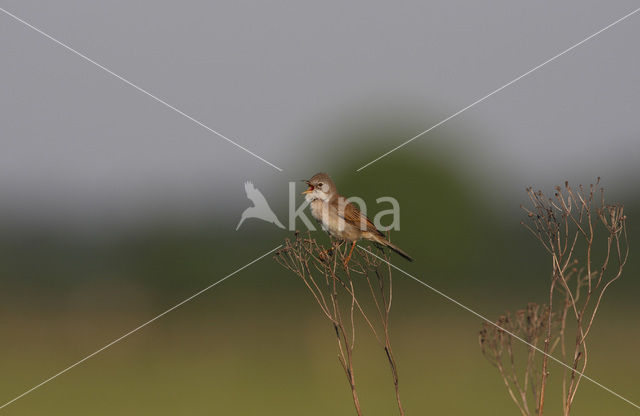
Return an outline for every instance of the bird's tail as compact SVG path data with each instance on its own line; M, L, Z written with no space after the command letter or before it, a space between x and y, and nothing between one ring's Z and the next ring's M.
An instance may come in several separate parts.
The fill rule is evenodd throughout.
M388 247L404 258L409 261L413 261L413 258L408 254L398 247L383 237L379 236L376 236L376 242L384 246Z

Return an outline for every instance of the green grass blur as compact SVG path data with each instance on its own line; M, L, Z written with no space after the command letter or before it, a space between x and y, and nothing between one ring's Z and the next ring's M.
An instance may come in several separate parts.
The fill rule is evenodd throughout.
M337 360L332 329L298 279L267 258L0 411L8 415L217 414L260 415L340 415L353 413L348 386ZM249 222L238 232L234 232L236 217L228 221L213 220L187 228L162 223L150 229L106 237L81 236L48 230L4 227L0 244L0 325L3 335L0 350L0 402L7 401L279 244L290 233L260 222ZM393 234L394 241L418 259L410 264L397 257L395 263L489 318L532 301L544 303L549 265L542 251L519 224L518 207L496 209L503 201L487 201L481 186L462 175L443 153L414 156L404 151L371 167L369 172L353 175L352 171L331 172L344 193L356 192L367 201L389 193L401 202L401 231ZM476 340L481 320L396 272L391 334L400 372L401 394L408 414L517 415L496 370L481 356ZM632 256L623 278L610 289L591 336L589 375L632 401L639 401L636 375L640 372L637 294L640 287L634 242L640 231L634 224L638 195L633 193L617 198L628 205ZM355 358L356 376L362 405L366 415L391 415L396 411L392 384L384 353L361 323ZM583 381L575 405L574 415L635 414L637 409L587 381ZM559 366L552 364L548 414L559 414Z

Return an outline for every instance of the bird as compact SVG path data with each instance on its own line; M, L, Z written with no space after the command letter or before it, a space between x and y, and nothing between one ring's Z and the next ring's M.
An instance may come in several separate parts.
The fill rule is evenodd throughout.
M241 215L241 218L236 228L237 231L246 218L257 218L274 224L281 228L285 228L283 224L278 219L270 207L262 193L254 186L252 182L248 181L244 184L245 191L248 199L252 201L254 205L245 209Z
M339 194L335 184L327 173L318 173L308 180L303 180L310 187L303 192L306 200L310 202L310 209L313 217L321 223L323 229L333 236L351 242L351 249L345 261L346 266L358 240L363 239L368 240L390 249L409 261L413 261L411 256L385 238L384 234L376 228L374 224L352 204L345 198Z

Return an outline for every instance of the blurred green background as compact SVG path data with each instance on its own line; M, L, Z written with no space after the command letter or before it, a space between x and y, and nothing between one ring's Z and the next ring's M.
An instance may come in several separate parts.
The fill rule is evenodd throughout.
M235 231L242 211L249 206L242 183L249 179L261 190L282 222L287 223L289 180L298 184L320 171L330 172L343 195L364 197L371 217L385 207L374 202L380 196L394 196L401 205L401 230L393 233L392 240L417 259L411 264L394 255L394 263L490 319L533 302L545 303L550 261L520 224L527 185L549 190L565 181L587 184L602 176L608 199L626 204L631 254L624 276L610 288L590 335L588 375L635 403L640 403L639 225L640 211L640 93L639 14L629 15L638 1L462 1L438 0L406 2L363 1L283 2L131 0L91 1L2 0L2 7L184 113L178 114L2 12L0 18L0 406L280 244L293 233L251 218ZM2 409L0 415L354 415L349 388L337 359L334 331L298 278L267 257ZM482 320L396 272L391 336L399 368L401 396L408 415L518 415L496 370L482 357L476 339ZM365 416L396 415L394 391L384 353L360 321L354 365ZM638 409L593 384L583 380L575 402L574 416L635 415ZM560 367L552 363L546 415L560 414ZM355 169L444 120L443 124L360 172ZM551 62L546 60L626 15L625 19ZM281 173L213 133L212 129L283 169Z
M324 415L353 413L350 392L337 359L333 331L300 281L268 257L250 267L2 410L6 415L135 414L171 414ZM0 237L0 325L3 335L0 345L0 401L5 402L281 243L291 233L257 220L247 220L237 233L234 229L241 212L248 205L240 181L236 189L237 211L218 212L212 207L210 217L187 224L165 217L150 220L144 227L112 231L4 223ZM549 191L553 183L523 184L520 195L504 193L468 175L464 167L470 156L453 147L430 146L428 152L400 151L359 173L352 172L359 163L384 151L384 146L368 146L364 154L333 160L337 169L329 171L343 194L360 196L369 202L382 195L396 196L401 206L401 231L393 233L393 240L417 259L411 264L396 256L393 260L399 266L492 320L505 311L520 308L530 301L545 303L549 263L541 248L518 222L523 219L516 199L526 203L525 186L538 185ZM408 414L517 414L496 371L481 355L476 341L481 320L396 272L391 335L400 371L401 394ZM589 375L632 401L640 399L637 380L640 350L637 241L640 233L634 217L640 206L638 191L606 182L602 186L613 185L609 198L626 203L630 229L631 258L622 279L609 290L590 338ZM355 357L357 383L365 415L387 415L395 413L393 389L383 352L361 322ZM633 407L586 380L582 382L574 407L576 415L635 414ZM410 128L384 125L334 131L355 149L367 143L379 143L381 138L409 136ZM286 223L287 178L269 179L281 197L265 194L280 219ZM559 414L559 366L552 363L548 414ZM370 215L386 207L370 204Z

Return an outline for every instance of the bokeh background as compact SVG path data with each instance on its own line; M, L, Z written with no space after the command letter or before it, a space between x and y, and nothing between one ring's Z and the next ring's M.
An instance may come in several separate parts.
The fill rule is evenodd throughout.
M590 184L600 175L609 200L626 204L632 253L624 277L611 288L591 335L589 375L634 402L639 402L640 308L638 304L640 181L640 53L640 17L635 15L359 173L359 167L633 10L634 1L497 1L361 2L115 1L109 2L4 0L1 6L284 169L280 173L0 12L0 326L0 403L11 399L279 244L292 233L253 219L234 231L242 211L249 205L242 184L251 179L286 224L288 183L327 170L344 193L372 200L389 194L401 203L401 229L392 238L417 259L411 265L397 257L396 264L489 318L545 298L549 266L542 250L519 224L527 185L548 190L563 182ZM337 360L332 330L299 280L266 258L2 410L6 415L163 414L321 415L353 413L350 394ZM496 371L482 357L476 342L481 320L415 283L397 274L392 335L399 366L402 396L408 414L517 414ZM356 360L362 405L367 415L389 415L396 410L386 362L374 339L363 330L358 342ZM576 398L575 415L636 414L637 409L585 380ZM548 414L560 413L557 388L547 403ZM552 363L551 378L562 370Z

